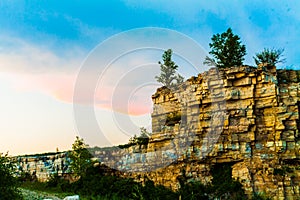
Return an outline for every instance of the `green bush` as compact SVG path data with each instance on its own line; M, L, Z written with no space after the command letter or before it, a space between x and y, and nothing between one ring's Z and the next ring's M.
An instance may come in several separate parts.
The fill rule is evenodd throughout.
M0 157L0 199L3 200L8 200L13 199L17 200L18 199L22 199L21 195L18 189L18 179L14 177L13 172L14 174L14 165L9 159L8 155L3 155L1 152Z
M159 199L163 199L168 200L168 199L172 200L174 199L178 199L178 194L177 194L171 190L163 186L159 185L155 186L153 181L149 180L147 180L144 185L145 186L141 187L141 194L143 195L144 199L149 199L149 200L153 199L154 200Z
M45 187L48 188L54 188L54 190L59 191L66 192L73 191L70 188L70 184L67 180L60 176L56 173L52 175L51 175L49 180L46 182Z
M213 177L212 184L213 196L216 197L224 199L228 199L232 200L235 199L237 200L246 199L241 183L237 181L232 179L232 167L231 169L232 164L230 163L225 163L223 164L216 164L212 169L212 173Z
M189 182L191 183L187 183L183 184L178 192L178 193L181 197L182 200L197 200L195 199L207 200L209 199L209 195L212 191L212 186L208 185L208 186L203 185L201 182Z
M67 192L71 193L78 194L86 199L132 199L141 200L139 199L150 200L160 199L169 200L178 199L178 194L169 189L162 186L155 186L153 181L146 181L144 185L138 183L132 179L128 178L123 178L115 176L110 176L106 175L101 167L90 167L85 175L81 176L79 180L75 182L71 183L68 182L57 175L52 176L48 182L44 184L42 183L38 183L42 186L34 186L38 189L44 191ZM61 185L64 185L66 189Z

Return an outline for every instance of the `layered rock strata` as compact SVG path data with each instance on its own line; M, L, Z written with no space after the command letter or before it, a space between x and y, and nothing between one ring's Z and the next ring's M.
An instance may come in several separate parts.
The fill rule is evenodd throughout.
M184 177L185 181L200 181L205 184L211 183L213 178L212 167L224 164L232 166L232 178L238 180L250 197L253 193L265 193L274 199L300 199L300 137L299 133L300 127L299 119L300 105L300 72L291 70L276 70L276 68L261 65L257 68L246 66L235 67L223 69L212 68L208 71L190 78L180 86L173 88L160 87L152 97L153 102L152 125L152 134L147 145L137 145L124 149L101 150L94 152L94 156L102 163L114 169L121 171L120 175L124 177L132 177L141 182L150 179L157 184L161 184L176 190L180 186L178 181ZM34 169L37 174L43 170L35 164L28 168L28 164L22 164L23 168ZM51 164L51 170L55 169L55 164Z

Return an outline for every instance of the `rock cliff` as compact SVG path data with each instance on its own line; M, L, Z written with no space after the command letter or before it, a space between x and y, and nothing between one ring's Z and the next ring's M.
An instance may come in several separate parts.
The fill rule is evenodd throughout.
M179 186L179 180L189 181L198 180L205 184L210 183L213 178L212 169L217 166L227 165L231 166L232 178L238 180L250 197L253 193L265 193L274 199L300 199L300 124L299 120L300 106L300 72L291 70L276 70L276 68L262 65L257 68L246 66L235 67L223 69L212 68L208 71L191 78L176 88L159 88L152 97L153 102L152 125L152 134L147 145L137 145L124 149L102 150L96 151L94 155L99 161L110 167L123 172L121 176L134 178L139 181L147 179L153 180L156 184L161 184L176 190Z
M254 192L263 192L276 199L299 199L300 173L300 141L299 128L300 96L299 71L285 70L278 70L274 67L262 66L257 68L246 66L235 67L226 69L212 69L189 79L182 85L175 89L161 88L152 96L154 107L152 118L153 133L148 146L147 152L155 152L163 149L160 158L162 166L164 160L171 161L170 157L174 156L176 161L167 167L157 171L153 178L156 182L176 188L176 178L183 175L189 179L195 179L204 182L210 182L212 178L211 169L214 165L231 164L232 168L232 177L241 182L247 194L250 195Z
M29 174L34 176L37 180L42 181L47 181L50 177L51 175L55 174L68 176L69 175L71 171L69 166L70 162L70 160L68 157L68 152L58 152L56 153L50 153L31 155L27 155L14 157L14 159L17 164L17 169L19 174L25 173L29 173Z

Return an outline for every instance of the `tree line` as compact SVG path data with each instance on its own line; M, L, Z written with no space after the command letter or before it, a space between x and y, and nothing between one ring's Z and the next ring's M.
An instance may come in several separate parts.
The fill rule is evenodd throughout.
M211 39L211 43L209 43L210 50L209 53L212 57L206 56L203 64L220 68L225 68L243 65L244 57L246 54L246 46L242 43L240 38L238 35L234 34L231 28L228 28L227 31L220 34L214 34ZM172 59L172 50L168 49L163 53L162 58L163 62L159 61L161 74L155 77L157 81L168 88L171 88L183 82L184 78L179 74L177 73L178 67ZM257 53L252 57L257 65L263 64L267 66L275 66L276 64L285 62L285 59L282 57L284 49L264 48L261 52Z

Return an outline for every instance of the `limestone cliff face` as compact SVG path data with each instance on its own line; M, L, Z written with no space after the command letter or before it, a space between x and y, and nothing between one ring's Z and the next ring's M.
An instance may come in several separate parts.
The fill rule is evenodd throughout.
M69 167L70 161L68 157L68 152L60 152L58 153L52 153L41 155L43 154L35 155L30 155L14 157L15 162L16 160L18 173L28 173L35 176L39 181L47 181L50 177L51 175L55 174L62 175L66 175L66 176L71 172Z
M295 71L278 70L274 67L261 66L257 68L246 66L225 69L212 68L207 72L191 78L178 88L173 89L161 88L153 95L154 109L152 116L153 135L148 146L147 152L156 152L162 149L159 164L164 165L163 160L171 161L173 156L175 163L157 171L155 181L176 188L176 177L181 177L183 170L187 178L200 180L204 183L211 180L211 166L222 163L232 163L232 176L241 182L249 195L253 192L264 192L276 199L298 199L300 195L299 191L300 181L300 154L299 150L300 144L299 125L300 94L299 73Z
M153 180L156 184L161 184L174 189L179 187L178 180L183 178L187 181L198 180L205 184L212 181L212 167L217 165L228 164L232 165L232 177L241 182L246 192L250 196L254 192L263 192L275 199L300 199L300 137L299 133L300 127L299 119L300 103L300 71L277 70L273 67L261 66L257 68L246 66L242 66L225 69L219 69L213 68L208 71L191 78L176 88L159 88L152 97L154 106L152 116L152 135L147 146L139 145L125 149L99 150L94 155L99 161L113 168L123 172L121 176L134 178L139 181L147 179ZM37 161L43 166L49 166L52 171L56 169L53 161L49 165L43 161ZM43 171L42 167L34 167L36 162L32 162L33 167L28 167L35 170L37 174ZM22 164L24 169L29 166Z

